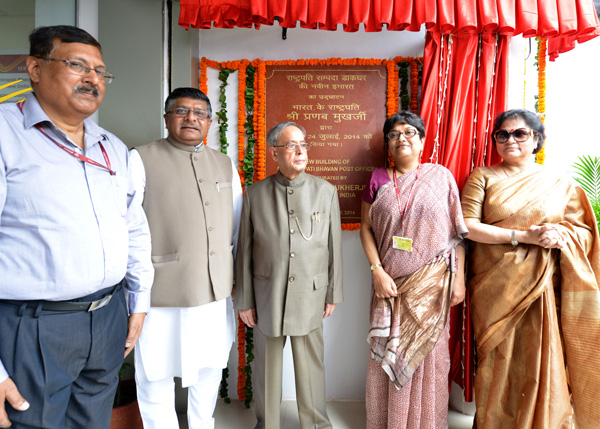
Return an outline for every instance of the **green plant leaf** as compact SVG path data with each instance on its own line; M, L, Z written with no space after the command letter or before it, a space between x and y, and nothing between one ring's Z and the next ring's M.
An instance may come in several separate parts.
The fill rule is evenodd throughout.
M597 156L592 158L590 155L579 156L577 162L572 166L575 170L574 180L578 182L588 197L592 206L599 227L600 229L600 161Z

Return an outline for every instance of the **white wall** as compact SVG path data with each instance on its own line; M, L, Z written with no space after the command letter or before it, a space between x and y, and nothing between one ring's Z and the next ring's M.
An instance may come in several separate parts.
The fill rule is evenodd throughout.
M547 93L546 98L546 159L545 164L548 168L564 174L572 174L572 166L580 155L600 156L600 134L598 130L600 94L600 36L594 39L579 45L573 50L560 55L554 62L547 61L546 72ZM530 40L516 37L512 39L511 48L509 88L509 108L525 108L534 111L534 97L537 93L537 70L534 64L537 46L536 40L532 41L533 52L527 61L526 94L526 104L523 106L524 80L524 61Z
M554 62L548 62L547 71L547 119L546 164L548 168L565 173L571 173L573 164L579 155L590 155L600 157L600 106L600 36L583 44L577 46L575 50L563 54Z

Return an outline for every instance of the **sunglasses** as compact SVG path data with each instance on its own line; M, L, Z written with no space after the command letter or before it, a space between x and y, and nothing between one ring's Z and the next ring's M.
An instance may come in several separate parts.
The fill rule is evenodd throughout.
M519 128L512 130L499 130L494 133L494 138L497 143L505 143L509 140L511 135L516 142L522 142L526 141L538 133L530 129L526 128Z

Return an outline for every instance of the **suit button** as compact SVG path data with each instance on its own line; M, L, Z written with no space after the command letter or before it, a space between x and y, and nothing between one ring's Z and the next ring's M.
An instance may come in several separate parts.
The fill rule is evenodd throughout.
M199 179L198 181L199 183L203 183L204 181L204 179Z
M290 210L287 212L291 215L295 214L294 213L294 210Z
M212 231L213 229L213 227L208 227L208 231Z
M294 234L295 232L294 228L293 230L292 228L290 231L290 234Z
M293 189L289 189L288 192L288 194L292 195L294 192L294 190Z
M214 251L210 251L210 255L212 256L216 254L216 252Z
M210 204L207 200L207 202L205 202L205 206L208 206Z
M294 258L295 257L295 253L293 252L290 253L290 258Z
M194 161L197 161L198 159L197 155L196 157L195 155L193 158Z
M290 276L289 279L290 282L292 282L296 279L295 278L294 276Z

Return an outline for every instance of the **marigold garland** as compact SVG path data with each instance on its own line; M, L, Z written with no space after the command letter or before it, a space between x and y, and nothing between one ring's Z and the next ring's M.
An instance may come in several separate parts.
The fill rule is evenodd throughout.
M224 398L224 402L228 404L231 403L231 399L229 398L228 389L228 382L227 382L229 375L229 371L228 367L225 367L222 371L222 377L219 389L219 395L223 400Z
M535 108L543 124L545 122L546 100L546 61L547 41L543 38L538 38L537 69L538 67L538 94ZM543 165L545 161L545 143L536 155L536 163Z
M411 73L410 74L411 77L410 82L411 93L410 104L410 108L413 113L417 114L418 110L418 105L419 105L418 101L419 81L419 60L413 58L410 62Z
M246 98L246 89L247 67L249 64L249 60L241 60L240 66L238 69L238 173L243 187L245 181L245 177L243 169L243 163L245 156L245 140L246 104L245 102Z
M200 90L207 94L208 90L207 81L207 67L221 70L228 69L231 71L238 70L238 158L245 157L245 143L246 125L245 110L247 97L247 93L245 85L247 69L250 62L245 59L234 61L220 62L209 60L203 56L200 62L199 67L200 71L199 84ZM249 365L253 358L252 354L247 360L246 355L248 350L253 351L252 331L251 327L247 330L244 323L238 318L238 380L237 387L238 399L243 400L248 408L253 396L251 385L251 368ZM228 371L224 370L221 384L220 395L229 404L227 383ZM243 175L240 180L244 181Z
M238 328L237 332L238 344L237 348L238 354L238 376L237 389L238 399L242 401L245 397L245 393L246 379L244 370L247 364L246 359L245 350L246 326L238 314Z
M254 172L255 144L256 140L254 126L255 78L256 68L249 64L246 70L245 97L246 120L244 124L245 132L248 137L245 153L241 167L243 171L246 185L250 185L254 183Z
M222 153L227 154L229 144L227 140L228 121L227 114L226 90L228 78L233 71L232 69L220 68L218 79L222 82L219 88L219 94L220 110L216 114L219 127L219 141Z
M265 113L266 105L265 82L266 64L276 62L266 62L259 59L255 59L252 64L256 69L255 82L254 117L254 128L256 141L255 148L255 182L264 179L266 174L266 134Z

